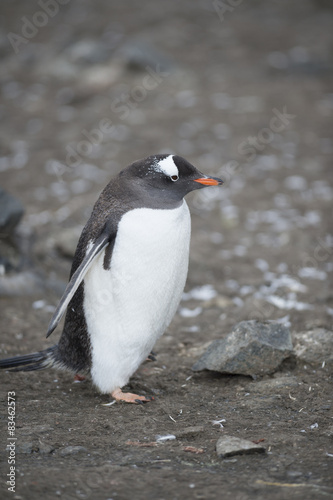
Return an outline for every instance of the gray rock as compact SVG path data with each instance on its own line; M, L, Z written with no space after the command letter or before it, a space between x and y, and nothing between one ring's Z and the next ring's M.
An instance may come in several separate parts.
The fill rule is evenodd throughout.
M158 67L160 71L168 73L172 70L174 65L167 56L145 41L140 39L132 39L123 45L117 50L116 54L130 69L142 71L149 67L155 69Z
M31 296L43 293L44 291L49 289L54 291L60 295L65 291L66 283L56 279L48 279L41 273L37 274L36 272L27 270L22 272L3 276L0 277L0 297L5 296L9 297L14 296Z
M296 356L296 360L302 364L306 363L314 367L324 366L327 368L333 367L333 332L322 328L315 328L313 330L295 333L293 334L293 338L295 347L294 349Z
M35 272L26 270L22 272L11 275L6 275L1 277L0 286L0 296L18 296L31 295L41 293L44 289L43 280Z
M0 188L0 229L1 237L11 234L23 215L24 209L22 203L16 198L4 190L5 189Z
M10 272L19 268L22 261L22 255L19 248L18 249L17 240L15 241L10 237L9 233L0 233L0 264L1 268L0 275L2 275L7 272Z
M33 452L38 452L38 446L32 442L21 442L23 443L19 443L16 447L16 452L19 453L26 454L30 454Z
M198 425L200 426L194 426L188 427L178 431L174 432L176 438L191 438L196 436L204 432L204 426Z
M25 243L30 239L26 239L23 234L18 234L16 227L23 215L24 211L23 206L19 200L1 188L0 189L0 274L17 269L22 265L24 261L22 253L25 249Z
M254 376L273 373L281 363L281 362L292 354L292 343L289 329L281 324L275 323L261 323L255 320L239 322L227 337L223 339L213 341L200 359L193 365L192 370L199 371L207 369L224 373L238 374Z
M217 440L216 447L216 451L218 456L223 458L232 456L236 455L258 453L264 453L266 448L259 444L256 444L251 441L232 436L224 435Z
M82 446L68 446L60 451L60 455L63 456L65 456L72 455L80 453L86 453L88 452L86 448Z
M39 441L38 448L39 453L44 454L48 454L52 453L55 449L55 447L51 445L41 441Z
M69 46L64 52L65 55L69 57L70 61L75 64L84 65L89 64L94 64L106 61L112 56L112 52L107 45L99 40L88 39L84 39L76 42Z
M78 99L85 99L94 92L101 91L107 89L117 81L120 76L122 72L122 67L119 63L115 62L107 65L94 65L90 67L87 67L84 71L80 72L80 80L78 83Z

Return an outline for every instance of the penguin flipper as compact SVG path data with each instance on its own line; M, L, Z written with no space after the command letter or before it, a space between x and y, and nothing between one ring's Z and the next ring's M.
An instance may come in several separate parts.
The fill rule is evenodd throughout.
M55 312L49 324L46 338L50 336L57 326L66 310L70 302L82 281L89 268L95 259L110 243L110 233L103 232L97 239L72 276L57 307Z

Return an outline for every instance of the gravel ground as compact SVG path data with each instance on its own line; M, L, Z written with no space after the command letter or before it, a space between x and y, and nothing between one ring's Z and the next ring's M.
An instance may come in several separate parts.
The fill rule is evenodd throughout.
M0 373L3 428L1 498L26 499L180 499L191 498L247 500L321 499L333 497L332 468L333 453L332 390L333 243L332 224L333 177L332 166L332 87L333 9L330 1L213 1L128 2L72 0L65 5L55 0L42 9L38 2L4 1L0 38L1 132L0 185L23 203L26 212L19 226L16 247L0 240L0 247L15 269L23 253L21 268L0 277L1 358L32 352L54 345L60 330L45 340L47 326L67 279L77 238L101 189L112 175L136 159L156 153L172 152L185 157L204 172L224 177L225 186L201 191L187 197L192 213L191 259L186 292L171 326L156 346L157 361L144 364L131 380L129 389L156 397L154 402L139 406L120 404L105 406L111 399L98 394L89 381L74 384L70 374L47 371L35 373ZM251 319L278 320L290 328L296 353L271 374L256 378L190 369L211 341L225 337L237 322ZM266 453L219 458L214 445L225 434L261 443ZM10 449L6 449L8 391L14 392L16 405L15 492L8 491ZM157 437L172 434L176 439L162 440Z

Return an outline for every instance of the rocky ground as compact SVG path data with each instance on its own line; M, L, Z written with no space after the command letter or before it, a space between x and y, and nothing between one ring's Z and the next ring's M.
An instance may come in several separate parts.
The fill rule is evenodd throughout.
M4 2L0 37L1 131L0 184L24 206L25 214L14 230L15 218L3 229L0 244L1 358L37 351L55 343L60 330L45 340L46 327L66 283L77 238L101 189L112 175L137 158L160 152L173 152L185 157L204 172L224 177L224 188L205 190L188 196L193 226L190 268L184 298L169 329L156 346L157 361L144 364L131 380L130 390L155 396L154 402L139 406L112 404L109 397L99 395L89 382L74 383L69 374L52 372L1 374L2 430L1 498L128 499L316 499L333 497L332 346L333 314L332 151L332 84L333 13L330 1L224 1L117 2L72 0L65 5L55 0L43 9L37 2ZM191 370L211 341L227 337L236 323L255 319L265 323L274 319L290 329L294 351L273 373L254 377ZM228 436L255 442L265 450L251 454L233 454L224 458L216 450L217 441ZM16 401L16 445L7 449L8 393ZM16 492L8 491L6 482L14 449Z

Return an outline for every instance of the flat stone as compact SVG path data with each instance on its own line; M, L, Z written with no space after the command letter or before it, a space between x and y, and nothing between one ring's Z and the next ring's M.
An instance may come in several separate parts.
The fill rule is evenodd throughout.
M49 288L60 295L64 292L66 285L67 284L55 278L49 279L40 272L38 274L34 271L27 270L18 273L2 276L0 282L0 296L28 296L39 295Z
M262 323L255 320L239 322L230 334L226 337L222 339L213 341L199 360L193 365L192 370L196 371L209 370L225 373L248 375L253 376L273 373L277 369L281 362L292 354L292 346L291 335L289 329L281 324L277 323Z
M147 71L147 67L151 69L159 68L159 70L165 72L166 76L175 66L167 56L159 51L152 45L146 42L145 40L137 38L133 38L119 48L116 52L116 56L120 58L130 69L142 71L142 70Z
M217 440L216 447L216 451L218 456L223 458L237 455L257 453L265 453L265 447L260 444L256 444L251 441L232 436L224 435Z
M41 277L37 275L34 271L26 270L16 274L6 275L1 277L0 288L0 296L18 296L31 295L35 294L40 293L44 290L44 286Z
M75 455L73 454L83 453L87 453L88 451L85 447L81 446L68 446L60 451L60 455L62 456Z
M70 45L68 49L63 52L69 59L72 63L80 65L92 65L98 63L104 62L111 58L112 53L108 46L99 40L89 39L83 39L85 40L80 40Z
M52 453L55 449L55 447L51 445L41 441L39 441L38 448L39 453L44 454L48 454Z
M32 442L21 442L23 443L19 443L16 447L16 452L19 453L26 454L30 454L33 452L37 452L38 450L38 446Z
M314 367L323 366L329 368L333 367L333 332L325 329L326 328L316 328L311 330L295 333L293 334L293 338L295 346L294 350L296 355L296 360L304 364L308 364Z
M113 64L109 64L105 65L94 65L88 68L81 72L82 76L79 83L78 88L79 92L84 95L84 93L96 91L101 91L108 88L117 81L120 75L122 70L120 66L114 63Z
M193 426L182 429L175 432L174 433L177 439L178 438L189 438L197 436L199 434L204 432L204 426L199 426L201 425L197 426Z

